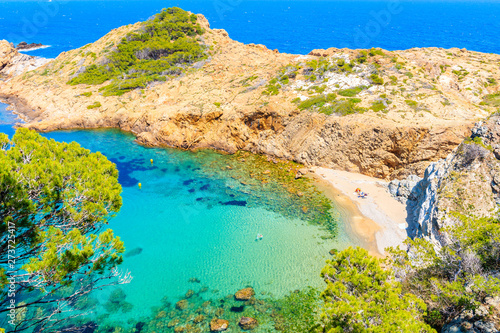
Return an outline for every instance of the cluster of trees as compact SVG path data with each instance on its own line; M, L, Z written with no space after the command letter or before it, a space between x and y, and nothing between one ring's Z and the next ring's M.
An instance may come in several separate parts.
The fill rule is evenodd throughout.
M121 191L116 166L99 153L92 153L75 143L60 143L42 137L34 131L19 128L10 141L6 134L0 134L0 303L1 325L9 332L30 329L52 332L64 321L83 314L77 311L79 300L93 290L108 285L127 283L131 277L118 271L117 267L121 262L125 244L108 229L103 231L103 226L118 212L122 204Z
M328 287L321 295L324 301L315 331L324 332L433 332L440 329L464 310L473 310L484 304L486 297L500 296L500 223L497 219L477 218L456 215L460 222L457 226L442 231L447 239L446 245L438 248L428 241L420 238L406 241L407 250L389 249L390 256L383 260L370 256L365 249L350 249L335 253L321 273Z
M196 40L196 36L201 35L204 31L197 22L197 17L179 8L172 8L164 9L153 18L143 23L142 27L138 31L128 34L116 47L116 51L110 54L104 64L94 64L88 67L80 74L68 82L72 85L83 84L101 84L112 79L110 84L102 88L103 96L120 95L137 88L144 88L150 83L156 81L165 81L167 76L181 74L185 66L205 58L205 48Z

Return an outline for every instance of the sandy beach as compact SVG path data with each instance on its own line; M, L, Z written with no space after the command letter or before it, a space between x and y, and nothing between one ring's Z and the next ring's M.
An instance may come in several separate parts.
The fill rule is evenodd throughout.
M338 205L349 212L347 218L346 231L363 242L365 247L373 254L384 255L387 247L395 247L401 244L407 237L406 230L407 226L406 219L407 215L405 206L390 195L383 185L387 183L382 180L356 173L342 171L319 167L311 167L314 172L314 177L327 186L320 186ZM365 198L360 198L354 193L357 187L369 195Z

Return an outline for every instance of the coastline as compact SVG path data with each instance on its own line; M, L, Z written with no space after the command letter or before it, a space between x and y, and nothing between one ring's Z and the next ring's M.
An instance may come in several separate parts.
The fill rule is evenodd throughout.
M356 173L336 170L320 167L310 167L312 177L318 181L320 189L338 205L340 209L346 211L346 232L355 240L359 240L366 249L373 255L384 256L386 247L395 247L402 244L407 237L406 209L404 205L392 197L382 185L386 183L382 180ZM363 192L368 193L368 197L363 199L354 194L356 188L360 188Z

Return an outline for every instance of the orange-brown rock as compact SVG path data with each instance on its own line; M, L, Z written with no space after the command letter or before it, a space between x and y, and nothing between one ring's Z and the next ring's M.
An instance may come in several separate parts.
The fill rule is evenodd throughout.
M376 55L357 72L336 74L326 80L325 87L335 90L340 81L364 82L369 73L376 71L384 81L384 85L372 85L357 96L366 112L341 116L299 110L293 100L307 98L307 81L301 72L275 95L263 95L267 85L284 66L301 64L307 67L307 62L324 56L333 64L340 58L354 60L360 51L343 49L314 50L308 56L277 53L262 45L244 44L231 40L226 31L219 29L210 29L208 21L198 14L199 23L208 30L203 36L203 43L211 48L208 61L180 77L120 96L102 96L99 91L102 86L68 85L67 81L80 69L96 61L90 54L96 54L98 62L106 58L106 45L119 42L126 33L137 29L138 25L121 26L85 48L62 53L54 60L33 71L26 72L0 84L0 97L14 106L26 122L25 126L42 131L65 129L115 127L135 134L139 143L151 146L169 146L188 149L210 148L230 153L245 150L277 158L292 160L308 165L322 166L357 172L385 179L402 178L412 173L422 176L429 163L445 157L467 136L473 123L495 110L481 103L483 97L498 91L499 85L487 83L500 81L499 56L455 49L424 48L401 51L384 51L384 56ZM9 44L0 42L0 66L11 66L13 54ZM382 100L390 100L383 112L371 110L372 104ZM95 102L102 104L99 108L87 109Z
M221 332L227 330L229 323L227 320L215 318L210 321L210 331L213 332Z
M255 329L258 325L258 323L256 319L249 317L242 317L239 322L239 326L244 330L251 330Z
M236 300L246 300L244 301L251 299L255 294L253 288L245 288L236 292L234 296Z

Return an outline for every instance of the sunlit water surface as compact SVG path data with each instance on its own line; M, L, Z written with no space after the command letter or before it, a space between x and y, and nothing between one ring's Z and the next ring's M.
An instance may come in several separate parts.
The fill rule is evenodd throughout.
M123 188L123 207L109 225L124 242L128 251L120 270L131 272L133 279L131 283L122 286L127 301L133 305L131 312L110 314L123 320L149 315L153 306L159 305L165 296L172 302L180 300L190 288L196 291L208 288L203 294L203 299L222 298L246 286L252 286L259 295L281 297L291 291L309 286L321 287L323 283L319 275L331 248L343 248L353 243L341 228L337 228L338 236L334 239L328 238L330 232L310 223L301 215L305 213L297 209L279 193L269 187L245 185L252 180L242 179L225 170L226 164L234 162L233 157L206 151L196 153L172 149L146 148L136 144L132 135L115 130L53 132L43 135L58 141L75 141L92 151L100 151L116 164L119 170L119 180ZM0 104L0 131L13 135L12 123L17 119ZM104 313L103 304L107 301L111 288L94 295L99 302L96 313ZM280 207L289 205L297 211L284 214L274 207L276 202ZM332 210L332 216L342 223L342 218ZM262 240L256 241L256 234L264 235ZM192 283L195 278L200 283Z

